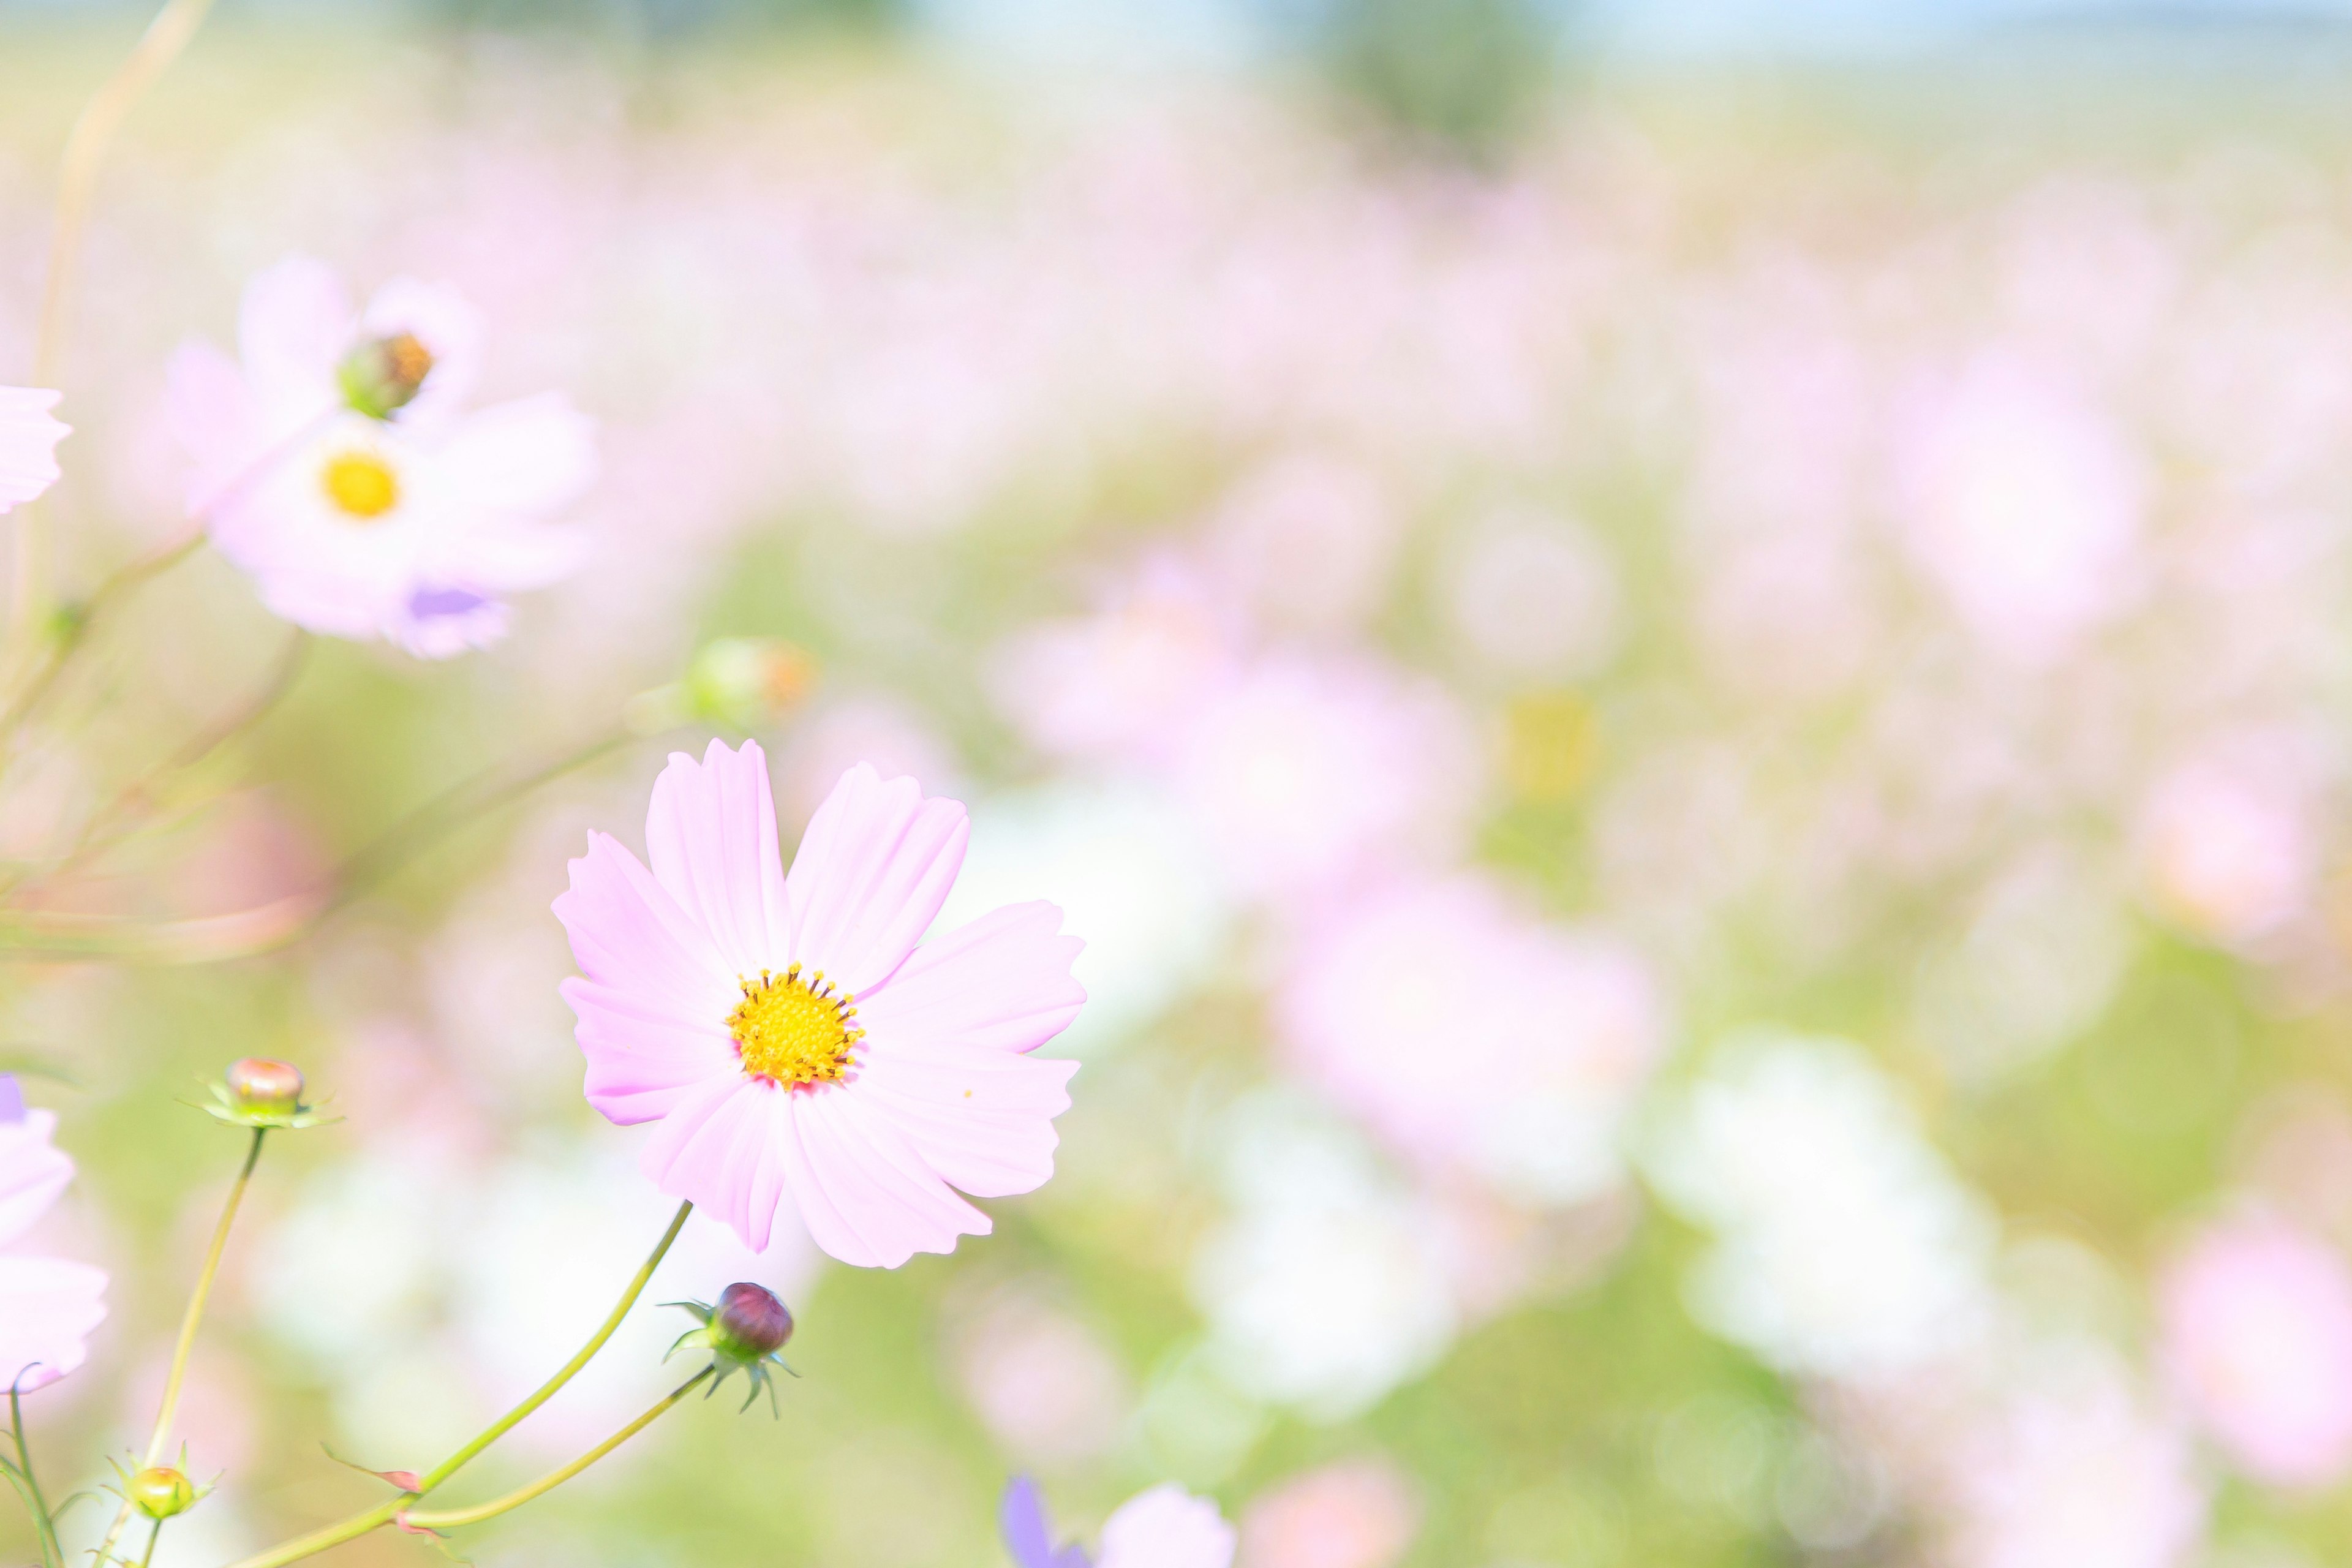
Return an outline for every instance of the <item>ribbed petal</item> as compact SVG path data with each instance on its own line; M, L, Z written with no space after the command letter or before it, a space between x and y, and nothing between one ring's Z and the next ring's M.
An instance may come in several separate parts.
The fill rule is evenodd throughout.
M571 887L553 903L585 980L562 988L580 1020L576 1035L588 1063L588 1098L609 1119L626 1123L667 1114L699 1079L740 1080L740 1071L724 1019L740 996L734 974L706 933L646 868L608 835L591 834L589 853L570 863Z
M925 799L913 779L883 781L870 764L860 763L845 773L809 824L785 883L790 905L792 959L823 971L839 986L861 995L896 971L934 921L961 864L970 826L962 805L949 799Z
M685 753L674 753L652 792L646 831L648 855L655 878L708 933L732 974L748 978L765 967L782 969L787 961L787 902L768 773L762 749L749 741L737 752L713 739L700 764Z
M1085 990L1069 973L1084 942L1061 933L1062 911L1047 901L1005 906L922 944L880 985L860 994L859 1020L875 1038L898 1043L957 1044L1014 1052L1029 1052L1069 1026L1086 999Z
M759 1251L767 1246L776 1199L771 1192L762 1210L758 1173L764 1143L772 1142L770 1100L785 1091L735 1073L711 1079L679 1095L656 1127L641 1153L641 1170L667 1194L692 1201L708 1215L727 1224L750 1247Z
M1052 1121L1071 1105L1066 1087L1078 1063L957 1045L938 1045L899 1050L878 1047L867 1057L856 1087L878 1117L887 1118L934 1173L962 1191L982 1198L1032 1192L1051 1177L1058 1137Z
M950 1253L961 1234L988 1235L991 1219L953 1193L923 1162L883 1117L871 1113L855 1086L787 1096L800 1155L788 1174L812 1236L821 1248L843 1262L867 1267L898 1268L916 1251Z
M85 1356L84 1338L107 1316L103 1298L109 1277L102 1270L79 1262L44 1258L0 1257L0 1390L12 1384L29 1393L79 1368Z
M73 1176L72 1159L51 1144L57 1120L52 1112L37 1110L28 1111L22 1120L0 1125L0 1245L5 1245L28 1230L55 1202Z

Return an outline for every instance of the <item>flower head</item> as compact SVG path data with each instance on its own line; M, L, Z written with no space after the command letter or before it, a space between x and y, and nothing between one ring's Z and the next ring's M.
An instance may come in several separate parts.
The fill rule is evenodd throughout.
M323 1119L301 1098L307 1084L299 1069L290 1064L268 1058L247 1058L232 1062L218 1083L208 1086L215 1103L201 1108L219 1121L261 1129L296 1130L318 1125Z
M1021 1476L1008 1485L999 1512L1003 1541L1020 1568L1229 1568L1235 1550L1235 1533L1211 1500L1192 1496L1171 1483L1150 1489L1123 1504L1105 1523L1098 1555L1092 1560L1075 1542L1055 1549L1040 1496L1033 1480Z
M0 513L37 498L57 480L59 471L53 448L70 429L48 414L59 399L58 392L37 389L0 386Z
M26 1110L11 1079L0 1078L0 1384L26 1391L40 1388L78 1368L85 1356L84 1338L104 1317L105 1272L87 1265L59 1258L22 1256L9 1249L51 1206L73 1176L72 1160L51 1145L56 1118L48 1111Z
M615 1124L656 1123L641 1165L666 1193L696 1201L761 1250L787 1197L824 1251L856 1266L897 1267L917 1251L950 1251L961 1234L987 1234L991 1220L955 1192L994 1197L1032 1191L1048 1177L1073 1063L1027 1056L1070 1024L1085 997L1068 969L1081 943L1060 933L1060 911L1044 901L1008 906L920 944L960 869L968 829L963 807L863 764L849 770L811 821L787 876L781 860L765 757L755 742L733 751L714 741L701 762L676 753L654 789L647 822L648 868L608 835L593 834L555 908L583 973L562 988L577 1016L590 1103Z
M551 583L577 565L578 541L546 521L586 488L595 468L589 424L558 395L541 395L468 413L457 409L471 377L480 330L471 309L449 290L404 279L386 285L357 313L332 271L315 260L295 257L257 276L245 291L237 362L206 344L184 347L171 364L171 416L196 469L190 507L223 553L254 578L270 609L297 624L331 636L392 640L420 657L444 658L503 636L509 612L502 595Z

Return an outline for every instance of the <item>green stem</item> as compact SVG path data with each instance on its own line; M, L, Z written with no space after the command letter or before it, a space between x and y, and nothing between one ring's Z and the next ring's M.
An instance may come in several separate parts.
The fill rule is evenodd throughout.
M230 1568L278 1568L364 1535L394 1521L407 1504L429 1493L543 1404L583 1368L617 1330L682 1230L693 1206L691 1201L682 1203L667 1229L601 1327L569 1362L536 1391L420 1479L417 1488L377 1506L232 1564Z
M141 98L187 46L209 11L213 0L166 0L129 55L88 102L69 132L62 161L55 223L37 333L33 382L36 386L57 387L70 313L71 294L81 243L94 200L99 174L113 138ZM46 595L47 554L41 513L37 506L20 510L15 548L14 629L20 651L31 648Z
M16 731L57 683L101 611L117 597L186 558L204 542L205 534L200 529L179 541L130 563L101 582L81 604L78 611L47 648L29 656L35 666L0 714L0 742L12 742ZM20 540L30 531L20 530Z
M157 1518L152 1521L150 1536L138 1568L151 1568L156 1546L163 1522L163 1519Z
M505 1496L469 1509L422 1513L408 1510L400 1517L409 1526L429 1529L459 1527L479 1522L518 1508L582 1473L687 1397L689 1393L712 1376L717 1367L709 1365L600 1445L575 1460Z
M228 1194L183 1320L143 1465L150 1468L161 1463L167 1450L170 1434L197 1332L225 1253L227 1239L259 1157L268 1129L255 1128L245 1161ZM96 1553L101 1565L110 1558L134 1509L127 1495Z
M49 1568L61 1568L63 1553L56 1533L54 1520L37 1480L23 1424L20 1390L13 1383L9 1390L10 1422L18 1460L11 1477L26 1498L27 1509L33 1513L45 1564Z

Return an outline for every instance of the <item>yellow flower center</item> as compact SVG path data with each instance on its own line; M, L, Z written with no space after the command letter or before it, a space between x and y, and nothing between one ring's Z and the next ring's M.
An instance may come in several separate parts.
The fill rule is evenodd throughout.
M362 521L373 521L398 505L401 486L394 470L381 457L364 451L345 451L330 458L321 474L321 484L330 500L345 514Z
M819 971L804 979L796 963L780 975L763 969L757 980L740 979L742 998L726 1020L746 1074L788 1087L841 1080L853 1064L854 1048L866 1032L850 1022L856 1016L852 994L835 992Z

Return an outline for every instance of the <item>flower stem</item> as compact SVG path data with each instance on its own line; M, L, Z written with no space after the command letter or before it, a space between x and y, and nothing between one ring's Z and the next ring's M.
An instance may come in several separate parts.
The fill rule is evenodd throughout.
M143 1465L149 1468L161 1463L167 1450L170 1434L196 1335L224 1256L228 1237L258 1159L268 1129L256 1127L245 1160L228 1194L183 1319ZM96 1557L102 1565L110 1556L134 1510L127 1495L99 1548Z
M56 1532L54 1521L37 1480L23 1424L20 1390L12 1384L9 1392L10 1421L17 1459L11 1470L11 1479L18 1483L29 1511L33 1514L46 1568L60 1568L64 1557Z
M709 1365L600 1445L567 1465L505 1496L468 1509L433 1512L405 1512L400 1516L403 1523L425 1530L456 1527L480 1522L521 1506L584 1471L687 1397L692 1391L712 1376L717 1367Z
M62 160L55 223L37 336L33 380L36 386L55 387L62 363L75 275L102 163L114 137L139 100L184 50L209 12L213 0L166 0L129 55L87 104L69 132ZM37 505L20 509L15 550L14 630L21 650L29 649L37 629L46 593L47 563L43 521Z
M160 1518L152 1521L150 1536L138 1568L151 1568L163 1521Z
M599 1329L569 1362L537 1390L420 1479L416 1490L404 1493L382 1504L232 1564L230 1568L278 1568L362 1536L393 1521L407 1504L429 1493L548 1400L586 1365L619 1327L684 1227L693 1205L689 1200L680 1205L666 1231Z

